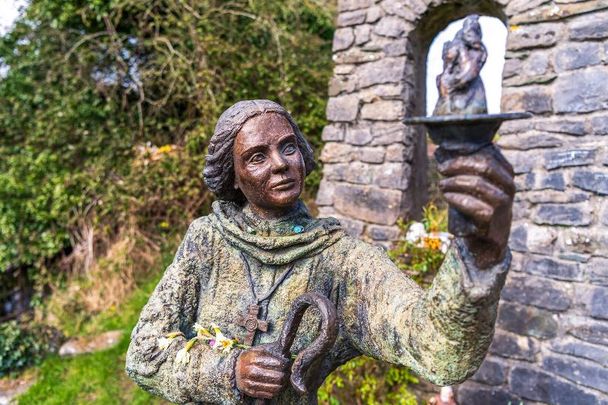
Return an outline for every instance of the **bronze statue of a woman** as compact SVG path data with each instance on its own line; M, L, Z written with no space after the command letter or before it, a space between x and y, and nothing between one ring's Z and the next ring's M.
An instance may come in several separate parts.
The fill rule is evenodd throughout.
M132 334L126 362L127 373L143 388L176 403L243 404L259 397L278 404L316 404L316 391L330 372L348 360L363 354L395 364L407 366L423 377L439 385L456 384L473 374L482 362L492 338L498 302L511 257L507 246L514 189L512 168L497 150L490 146L470 156L460 156L443 162L438 169L445 177L440 186L448 203L474 220L480 232L473 237L455 239L430 289L423 290L392 263L383 249L346 235L337 219L313 219L300 199L305 177L315 166L312 150L288 112L278 104L267 100L240 101L221 114L211 141L204 171L205 182L218 198L211 213L192 222L175 257L147 303ZM302 395L289 384L291 356L283 356L269 350L268 344L277 340L293 301L304 293L315 293L327 298L336 307L337 339L328 353L314 364L314 370L306 375L308 394ZM313 343L321 328L318 313L307 311L292 349L296 353Z

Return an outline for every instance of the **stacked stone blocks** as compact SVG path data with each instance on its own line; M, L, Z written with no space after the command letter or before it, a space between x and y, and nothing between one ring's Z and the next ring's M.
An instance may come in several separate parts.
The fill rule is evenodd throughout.
M403 117L423 114L424 77L420 68L429 44L417 42L426 26L443 26L472 12L497 16L507 22L509 31L503 81L502 111L531 111L535 118L503 124L498 143L515 168L517 188L511 242L514 263L502 295L495 337L486 360L476 375L457 389L462 404L503 404L510 403L585 404L608 403L608 3L600 0L500 0L496 1L410 0L340 0L334 46L335 73L329 85L328 124L324 131L324 177L317 200L322 215L341 217L351 233L383 243L397 238L396 219L413 215L421 208L425 171L423 134L400 123Z

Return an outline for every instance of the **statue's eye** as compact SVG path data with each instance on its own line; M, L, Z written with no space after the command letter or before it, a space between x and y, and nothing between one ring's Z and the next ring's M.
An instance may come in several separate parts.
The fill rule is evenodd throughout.
M261 153L256 153L250 157L249 162L252 163L260 163L264 161L265 160L265 156Z
M287 155L290 155L296 152L297 148L293 143L290 143L286 145L283 150L283 153Z

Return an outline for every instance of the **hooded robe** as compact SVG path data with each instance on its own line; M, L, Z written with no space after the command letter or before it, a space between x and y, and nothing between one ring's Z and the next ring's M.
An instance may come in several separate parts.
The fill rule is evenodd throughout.
M482 271L476 268L462 241L455 239L430 289L424 290L394 265L383 249L346 235L336 219L313 219L301 201L292 213L281 219L272 221L261 219L248 209L226 201L216 201L210 215L195 220L190 226L174 258L143 310L133 331L127 355L127 372L143 389L177 403L243 404L251 401L235 388L235 366L240 348L225 353L200 343L192 346L188 364L176 360L176 354L195 333L192 326L196 323L203 325L217 324L225 336L243 338L247 331L237 323L249 304L255 303L243 258L248 262L256 295L264 296L283 272L293 266L292 270L271 296L262 303L261 317L269 322L268 332L256 332L253 346L276 341L293 301L303 293L313 291L328 297L336 306L338 318L338 337L334 346L308 377L309 395L299 395L289 384L271 403L284 404L316 404L316 390L331 371L351 359L362 354L391 363L407 366L422 377L438 385L451 385L462 381L474 373L481 363L492 339L499 296L510 263L510 253L498 266ZM317 338L320 320L313 307L306 312L291 352L297 353ZM180 330L185 336L175 338L165 350L158 346L163 335Z

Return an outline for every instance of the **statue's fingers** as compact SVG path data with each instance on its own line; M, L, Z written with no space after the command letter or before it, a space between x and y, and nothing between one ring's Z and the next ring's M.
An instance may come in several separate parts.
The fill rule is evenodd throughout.
M444 194L449 192L472 195L495 208L509 203L510 198L503 190L481 177L469 175L461 175L444 179L439 182L439 188Z
M438 165L438 169L441 174L446 177L452 177L460 175L468 175L481 176L488 179L492 183L501 188L507 195L512 196L515 192L515 187L512 176L508 171L494 160L484 155L470 155L468 156L459 156L453 159L448 160Z
M450 192L444 193L444 197L450 206L470 217L477 225L485 225L489 224L492 218L494 211L493 207L477 198L476 198L468 194Z
M250 396L257 398L271 399L279 393L284 386L276 384L271 384L253 381L247 390Z
M266 352L265 351L263 355L257 356L253 359L252 364L259 366L266 369L273 369L279 371L285 370L289 368L290 362L289 360L284 358L272 355Z
M269 369L262 368L257 366L252 366L249 371L249 378L259 382L270 384L274 384L283 385L287 380L288 374L280 371Z
M511 164L502 153L499 148L493 144L487 148L482 151L489 154L501 164L507 171L511 176L514 176L514 170Z

